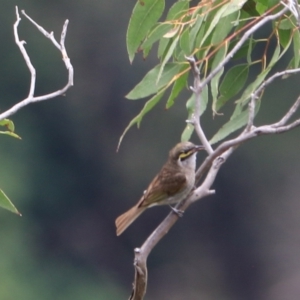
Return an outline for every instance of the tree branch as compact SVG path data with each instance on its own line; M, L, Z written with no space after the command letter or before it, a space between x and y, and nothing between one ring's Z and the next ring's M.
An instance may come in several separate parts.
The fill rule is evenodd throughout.
M32 64L29 56L24 46L27 43L24 41L20 41L18 33L18 26L21 20L18 9L16 6L16 17L17 19L14 25L14 31L15 41L21 52L31 75L30 87L28 97L16 104L12 107L6 111L0 114L0 121L16 113L17 111L31 103L47 100L51 99L60 95L63 95L73 84L74 70L66 51L65 44L65 39L67 30L68 20L66 20L62 30L60 43L57 42L54 37L53 32L49 33L34 21L22 10L22 14L42 32L46 37L50 39L55 46L59 49L62 54L62 58L68 71L68 81L66 85L61 89L51 93L45 95L39 96L34 96L36 79L36 73L35 69Z
M201 98L202 90L200 78L200 73L199 69L196 64L194 57L186 57L187 60L190 64L191 68L194 78L194 86L189 88L193 91L193 92L195 96L195 110L193 115L192 116L191 120L187 121L193 125L198 136L202 144L206 150L208 154L214 153L213 152L213 150L205 135L200 123L200 117L201 113L200 113Z

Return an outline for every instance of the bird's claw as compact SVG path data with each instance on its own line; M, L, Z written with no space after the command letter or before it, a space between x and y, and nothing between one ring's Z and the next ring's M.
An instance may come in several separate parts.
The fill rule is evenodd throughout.
M183 217L184 211L182 210L177 209L173 207L170 205L171 210L179 217Z

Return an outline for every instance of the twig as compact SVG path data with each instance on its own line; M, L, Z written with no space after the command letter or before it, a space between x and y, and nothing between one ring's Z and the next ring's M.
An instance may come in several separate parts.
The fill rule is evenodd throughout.
M213 70L211 72L201 83L201 89L203 89L219 72L230 60L234 55L241 47L248 38L261 27L266 23L268 22L276 19L285 13L288 9L289 8L285 7L277 13L273 15L266 16L262 15L263 18L256 24L249 29L244 34L239 40L239 41L232 49L217 67Z
M74 70L66 51L65 46L65 39L67 30L68 20L66 20L62 31L60 43L55 40L53 33L49 33L34 21L22 10L22 14L42 32L46 37L50 39L55 46L59 49L62 54L62 58L65 64L68 71L68 81L66 85L61 89L51 93L45 95L39 96L34 96L36 79L36 72L33 66L24 46L27 43L24 41L20 41L18 33L18 26L21 20L17 5L16 8L16 15L17 19L14 25L14 34L16 43L19 48L28 68L31 75L30 87L28 97L16 104L12 107L6 111L0 114L0 121L16 113L17 111L31 103L47 100L51 99L60 95L63 95L73 84Z
M209 154L213 153L213 150L208 140L207 139L203 130L200 123L200 111L201 98L202 90L200 78L200 73L199 69L196 64L194 57L186 57L186 60L190 63L192 72L194 77L194 83L193 87L189 87L193 92L195 96L195 110L193 115L192 116L191 120L187 121L193 125L198 136L202 144L205 148L208 153Z

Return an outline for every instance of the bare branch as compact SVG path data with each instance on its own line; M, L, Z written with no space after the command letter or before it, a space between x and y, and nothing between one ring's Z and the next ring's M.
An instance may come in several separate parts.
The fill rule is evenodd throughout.
M202 144L205 148L206 150L209 154L213 153L213 150L205 135L203 130L200 124L200 110L201 98L202 90L200 78L200 73L199 69L196 64L194 57L186 57L187 61L190 63L192 71L194 78L194 86L190 88L193 92L195 96L195 110L191 120L188 121L193 125L198 136Z
M27 98L21 101L6 111L0 114L0 120L4 119L16 113L17 111L31 103L47 100L51 99L60 95L63 95L73 84L74 71L66 50L64 45L67 30L68 20L65 21L62 32L61 36L60 45L55 39L53 33L49 33L34 21L22 10L22 14L42 32L46 37L50 39L55 46L59 49L62 54L62 58L65 64L68 71L68 81L66 85L61 89L51 93L45 95L39 96L34 96L35 88L36 77L36 73L35 69L32 64L30 59L24 46L27 43L24 41L20 41L18 33L18 26L21 20L19 14L18 7L16 7L16 15L17 19L14 25L14 34L16 43L18 46L29 70L31 75L30 90Z
M272 124L272 127L281 127L286 124L289 119L293 116L299 107L300 103L300 98L299 96L293 105L289 110L283 117L279 122Z
M32 64L29 56L28 55L24 46L26 43L25 41L20 41L18 34L18 27L19 23L21 20L20 15L19 17L18 7L16 7L16 12L17 20L14 25L14 29L15 41L19 48L29 69L31 76L30 88L28 98L29 98L33 97L35 89L36 73L35 69Z

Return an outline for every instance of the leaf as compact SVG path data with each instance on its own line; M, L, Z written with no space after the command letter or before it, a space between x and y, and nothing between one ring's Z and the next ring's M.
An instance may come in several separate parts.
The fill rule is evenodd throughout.
M196 21L193 26L191 30L190 29L190 34L189 38L190 42L190 49L193 49L194 47L196 37L199 31L200 27L202 24L204 17L205 16L198 15Z
M279 42L274 52L271 60L267 68L261 72L253 82L247 86L242 95L236 102L237 103L241 103L245 104L249 102L245 100L251 99L250 98L251 94L254 92L265 79L268 74L275 63L277 62L280 55L280 47Z
M163 57L170 46L172 42L172 39L165 38L161 38L159 41L158 52L158 58L162 58Z
M164 36L173 26L174 25L163 23L161 23L152 30L144 41L141 46L141 49L144 49L150 47L158 40Z
M167 15L166 20L173 20L177 19L182 16L182 15L186 13L186 12L189 7L189 1L177 1L179 2L175 2L169 10L168 14Z
M185 141L189 141L193 132L194 132L194 126L192 124L188 123L187 124L181 136L181 140L182 142Z
M190 32L188 28L181 34L180 39L180 46L186 56L189 56L191 53L189 37L189 34Z
M281 20L279 24L278 28L284 30L294 29L296 25L290 18L286 18L286 19ZM295 21L294 19L293 17L293 21Z
M265 5L263 5L263 4L258 2L256 5L256 9L259 14L261 15L269 8Z
M224 67L222 67L220 71L215 75L211 81L210 85L211 89L212 98L213 98L212 108L215 113L216 111L216 104L219 91L219 81L224 71Z
M203 44L206 39L210 34L214 28L218 25L221 19L239 10L240 10L243 5L247 0L231 0L231 1L221 6L219 10L218 10L210 23L210 24L200 44L200 46L203 45Z
M130 128L135 124L137 124L138 129L140 126L140 124L143 118L159 101L162 97L166 89L162 89L161 91L146 102L143 108L139 114L131 120L129 124L125 129L120 138L119 141L117 148L117 152L125 135Z
M14 132L15 128L14 124L11 120L7 119L4 119L0 121L0 126L3 126L7 128L9 130L7 131L0 131L0 134L8 135L13 137L16 138L21 139L21 137L15 133Z
M227 123L222 126L218 132L214 135L210 141L211 144L214 144L222 140L230 134L239 129L243 126L247 124L249 116L249 113L247 109L228 121ZM260 106L260 101L257 101L257 104L255 109L255 113L256 115L258 111Z
M295 61L294 68L298 68L299 67L300 57L300 34L298 30L297 29L294 33L293 38L293 45L294 55Z
M167 101L166 105L166 109L169 109L174 104L174 100L179 94L186 85L188 74L188 72L186 72L178 78L174 83L171 93Z
M284 30L278 29L278 35L281 46L284 48L288 46L290 42L292 35L291 36L292 30Z
M221 20L217 25L215 29L212 37L212 41L211 41L214 45L218 44L224 40L235 25L234 26L234 22L237 18L239 14L239 12L237 11L227 16L222 18Z
M8 130L13 132L15 129L14 124L11 120L7 119L4 119L0 121L0 126L4 126L7 127Z
M136 52L149 31L158 20L161 16L164 10L165 4L165 0L138 0L133 10L129 23L128 27L126 41L127 39L127 49L129 57L130 62L132 63Z
M242 46L234 55L232 59L234 60L246 57L247 55L247 60L249 64L251 61L251 54L254 48L257 43L258 42L251 37L242 45ZM232 43L230 46L229 52L236 44L237 43ZM240 40L238 39L236 42L237 42Z
M158 83L156 84L158 76L159 71L161 66L159 65L156 66L146 74L142 80L126 95L126 98L132 100L140 99L155 94L163 87L169 83L175 75L179 72L182 67L183 66L175 63L166 63L164 70Z
M212 79L210 84L213 101L212 107L214 112L215 110L216 112L216 103L219 91L219 81L224 71L224 66ZM224 47L220 48L218 52L216 54L214 58L212 63L211 70L214 70L224 58L226 56L228 49L228 45L229 44L225 43Z
M179 36L177 36L173 41L170 46L160 66L160 69L157 78L156 85L159 82L161 77L164 70L164 68L166 64L169 60L170 58L173 54L175 47L176 47L179 40Z
M1 207L10 211L19 215L20 217L21 215L21 214L16 208L14 205L2 190L0 188L0 205Z
M21 137L15 133L10 131L0 131L0 134L8 135L18 139L21 139Z
M237 65L231 68L226 74L220 86L220 96L217 101L216 106L216 110L219 110L228 100L234 96L242 89L245 84L247 80L249 71L249 67L248 64L240 64L242 65Z

